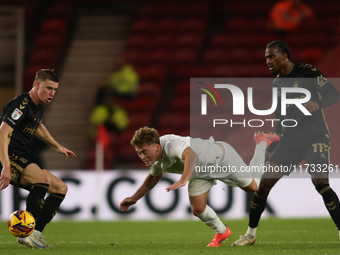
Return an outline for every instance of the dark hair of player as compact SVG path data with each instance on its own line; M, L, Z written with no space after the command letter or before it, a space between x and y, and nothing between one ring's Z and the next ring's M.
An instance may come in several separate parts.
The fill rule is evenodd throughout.
M271 48L277 46L281 53L285 53L287 54L287 58L291 61L291 59L290 50L288 45L285 41L281 40L276 40L278 41L274 41L267 44L266 48Z
M48 79L54 82L58 83L59 81L56 74L55 74L54 70L46 69L42 69L38 71L37 70L36 75L34 81L34 82L38 80L42 81L46 81Z

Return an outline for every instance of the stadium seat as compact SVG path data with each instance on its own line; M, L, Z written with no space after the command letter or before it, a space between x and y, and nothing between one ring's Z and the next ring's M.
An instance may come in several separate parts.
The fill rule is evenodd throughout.
M165 128L165 127L171 130L173 130L174 133L177 133L178 130L182 129L186 128L184 129L190 128L190 115L188 114L168 113L165 113L167 114L162 115L159 121L158 126L161 129Z
M179 36L172 42L174 47L177 48L187 48L199 50L202 46L203 40L203 35L199 33L193 33L189 34L184 34Z
M145 49L149 47L151 41L151 37L147 35L139 34L134 35L133 33L128 39L126 45L127 43L127 48L128 50L135 49Z
M211 77L212 73L212 69L213 69L211 65L179 65L177 66L173 66L170 70L171 75L176 78L179 79L187 79L197 77Z
M137 130L138 129L141 127L145 126L149 126L151 122L151 117L152 117L150 113L146 112L142 113L138 112L129 115L129 129Z
M179 27L181 27L180 21L177 19L172 18L168 19L162 19L156 23L158 24L154 25L157 27L155 28L157 33L173 33L177 31Z
M144 58L142 62L149 64L165 64L169 61L169 57L172 55L170 51L166 49L155 49L153 50L152 50L145 52L145 54Z
M138 95L139 97L150 96L156 97L160 95L162 88L162 84L158 83L159 82L147 81L143 81L145 82L140 82L139 86L139 90Z
M192 19L187 19L182 22L178 28L179 32L184 33L195 33L193 32L200 33L204 33L206 29L207 25L207 21L205 19L199 18L194 18Z
M149 96L147 97L142 97L135 99L128 104L127 104L123 107L128 111L129 115L133 114L134 113L140 112L140 109L147 109L147 110L149 114L153 114L158 102L158 98L157 98Z
M56 3L52 3L52 5L48 8L47 13L46 13L48 17L65 17L66 19L70 18L74 11L74 7L73 3L67 2L54 2Z
M141 64L144 63L146 52L146 50L136 49L130 49L132 50L125 51L124 55L127 62L132 64L135 65Z
M170 64L178 65L179 64L193 64L197 61L198 55L198 51L194 49L179 49L177 50L173 50L171 54L169 56L168 60Z
M186 16L188 17L197 18L207 17L211 12L211 4L208 2L195 2L187 4L186 12Z
M45 68L54 68L54 65L57 59L58 53L54 48L49 48L45 47L47 48L41 48L34 51L31 55L30 59L30 63L40 63L45 65Z
M66 33L67 29L67 21L66 21L62 18L51 18L43 21L41 29L42 31L42 33L48 32L53 33L57 33L62 34Z
M227 60L229 56L229 54L227 50L222 48L211 48L204 54L203 59L203 61L206 63L216 64L217 63L225 63Z
M226 47L226 46L231 39L232 41L232 37L229 34L225 33L221 33L214 35L211 40L211 47L214 48L220 47L221 48Z
M157 22L151 19L138 19L132 24L131 29L132 34L153 34L156 30L156 28Z
M297 56L296 56L299 61L300 62L304 63L315 64L322 59L322 51L318 48L308 48L306 49L300 49L302 50L298 52Z
M143 81L153 81L161 83L164 82L165 79L167 74L167 66L163 65L138 65L134 66L140 77L140 80Z
M227 30L231 32L242 33L249 32L250 30L250 24L248 20L244 18L240 18L237 17L233 18L229 18L231 19L227 20L226 25Z
M183 81L179 83L176 86L175 91L176 95L184 95L189 97L190 95L190 81Z
M174 42L177 37L175 34L171 33L159 33L161 34L156 34L149 42L150 47L153 48L169 48L169 49L173 46Z
M171 17L175 18L184 16L185 14L185 5L180 2L175 2L177 1L168 3L163 5L157 10L158 16L164 18Z
M253 33L262 33L268 29L268 26L269 22L270 22L268 17L256 17L250 22L249 23L249 31Z
M40 34L36 40L36 44L35 46L36 48L45 47L52 47L57 48L61 47L62 42L64 41L64 37L54 33L42 33L44 34Z
M235 70L234 65L219 64L215 64L210 66L211 70L211 77L236 77L235 74Z
M139 158L135 150L130 144L130 142L126 143L121 143L121 144L118 151L117 149L116 158L116 162L117 164L122 163L137 163L142 162ZM132 136L130 139L131 140Z
M158 10L161 8L161 4L155 3L145 3L137 8L136 11L137 16L139 16L139 18L148 17L148 18L157 16Z

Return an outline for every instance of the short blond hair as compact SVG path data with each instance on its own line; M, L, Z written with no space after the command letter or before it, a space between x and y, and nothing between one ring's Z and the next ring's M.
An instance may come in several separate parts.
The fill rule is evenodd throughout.
M136 131L131 141L130 142L133 147L140 147L144 145L145 144L149 145L154 144L160 144L159 134L157 130L156 129L145 126Z

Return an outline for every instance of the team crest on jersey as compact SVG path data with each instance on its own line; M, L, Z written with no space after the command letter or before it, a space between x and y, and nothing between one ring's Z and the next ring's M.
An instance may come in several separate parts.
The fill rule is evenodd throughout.
M12 112L11 116L13 120L18 120L22 115L24 113L17 108Z

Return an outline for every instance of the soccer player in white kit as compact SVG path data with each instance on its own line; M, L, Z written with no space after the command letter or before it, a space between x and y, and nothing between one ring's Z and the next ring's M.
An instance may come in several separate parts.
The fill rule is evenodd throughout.
M208 193L218 179L219 180L231 186L238 187L247 192L256 192L261 177L261 173L257 178L253 178L251 172L240 171L242 167L244 170L247 166L237 152L227 143L220 141L216 141L211 137L208 141L198 138L184 137L176 135L165 135L160 138L157 130L147 127L143 127L136 131L131 143L141 160L150 168L150 172L144 182L134 194L130 197L125 198L120 205L120 209L124 212L132 205L149 192L159 181L162 177L163 172L177 173L182 175L179 181L175 182L166 189L169 192L185 185L189 181L188 186L188 190L192 213L205 223L208 226L216 231L216 235L207 247L219 247L223 241L227 239L231 233L230 229L222 222L212 208L207 205ZM260 169L264 165L266 148L273 142L281 139L275 134L256 133L254 137L256 144L255 153L249 165L250 169ZM225 171L232 168L238 171Z

